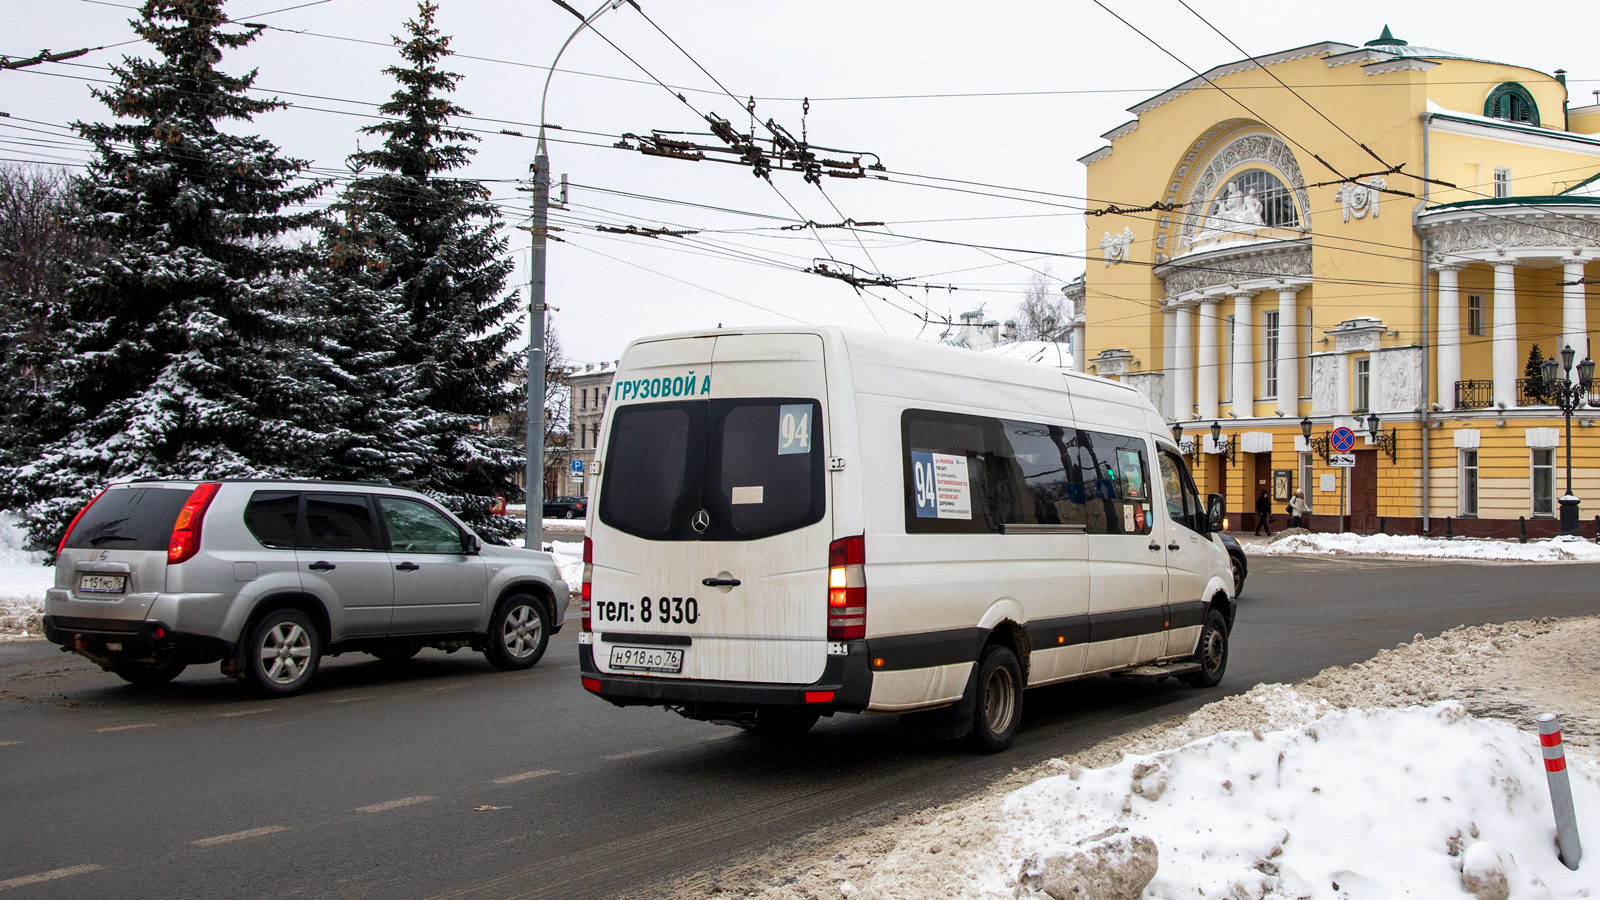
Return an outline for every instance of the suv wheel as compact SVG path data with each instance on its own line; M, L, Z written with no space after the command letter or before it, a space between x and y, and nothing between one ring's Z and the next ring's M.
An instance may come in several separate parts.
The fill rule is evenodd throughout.
M516 670L529 668L537 663L546 649L549 632L549 615L543 603L532 594L515 594L505 599L497 608L489 623L488 643L483 653L490 663L501 670Z
M245 679L253 687L268 694L285 695L296 693L308 685L319 666L321 653L321 640L316 628L306 615L295 609L279 609L268 613L254 626L244 649Z
M1013 741L1020 722L1023 696L1023 685L1020 666L1013 652L1005 646L994 644L986 646L980 658L976 687L977 691L972 738L973 742L981 752L996 753L1007 749Z
M115 674L131 684L144 687L153 687L167 684L187 668L187 663L179 661L152 663L123 661L115 664L111 669Z

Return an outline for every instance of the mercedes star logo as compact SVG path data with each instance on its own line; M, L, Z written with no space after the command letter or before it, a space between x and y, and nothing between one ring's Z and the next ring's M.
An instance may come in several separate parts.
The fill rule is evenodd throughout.
M691 520L692 526L696 532L701 534L705 533L709 526L710 520L708 513L704 509L700 509L694 514Z

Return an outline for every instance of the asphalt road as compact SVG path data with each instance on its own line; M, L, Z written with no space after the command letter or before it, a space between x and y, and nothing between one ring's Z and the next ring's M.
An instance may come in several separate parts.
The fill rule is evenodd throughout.
M163 690L135 689L72 655L38 642L0 644L0 891L14 897L114 897L567 898L648 897L680 878L701 873L713 885L720 868L759 856L778 857L971 793L1013 771L1268 681L1296 681L1330 665L1357 662L1420 632L1431 637L1454 625L1600 613L1600 566L1447 564L1256 558L1244 593L1227 678L1217 690L1100 677L1028 693L1020 737L1007 754L977 757L957 745L900 738L891 720L852 715L824 721L808 736L784 745L651 709L615 709L583 692L577 679L575 626L555 639L541 665L524 673L496 673L477 654L427 651L409 664L391 667L357 654L327 661L318 685L305 695L277 701L253 699L210 667L191 670Z

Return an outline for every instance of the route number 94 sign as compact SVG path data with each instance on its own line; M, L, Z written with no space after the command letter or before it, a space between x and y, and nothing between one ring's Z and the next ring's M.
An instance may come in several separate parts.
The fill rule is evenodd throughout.
M967 457L916 451L912 454L916 515L921 518L971 519L970 486Z

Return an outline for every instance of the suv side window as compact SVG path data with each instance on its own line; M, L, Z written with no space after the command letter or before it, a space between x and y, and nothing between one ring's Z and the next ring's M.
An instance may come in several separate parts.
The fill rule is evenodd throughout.
M406 552L460 554L464 552L463 536L454 523L440 512L421 502L406 498L384 496L377 498L389 536L390 547L393 551Z
M249 530L264 547L275 549L294 549L296 540L300 495L297 491L257 491L252 494L244 513L244 520Z
M382 549L375 522L366 494L307 493L305 501L304 537L299 546L304 549L375 551Z

